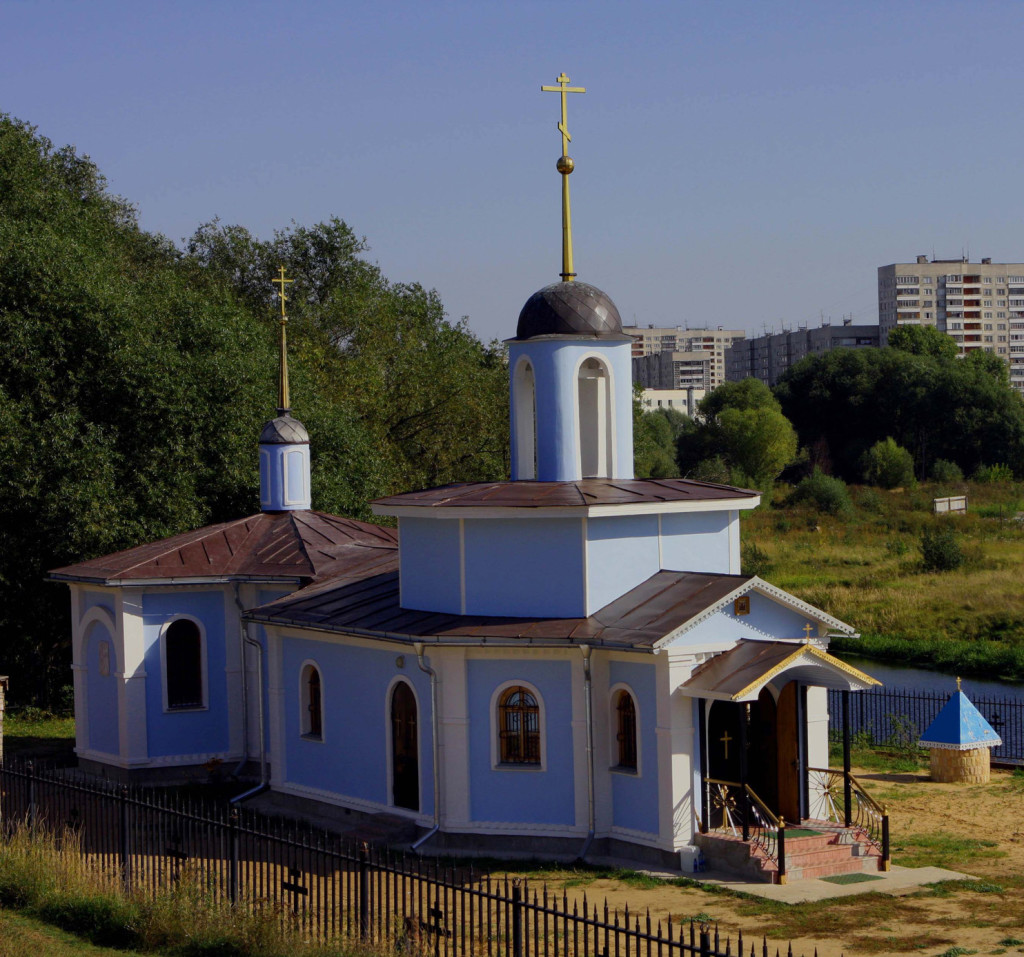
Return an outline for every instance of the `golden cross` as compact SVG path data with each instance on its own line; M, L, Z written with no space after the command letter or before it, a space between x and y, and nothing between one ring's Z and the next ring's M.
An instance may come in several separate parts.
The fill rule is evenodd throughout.
M563 72L555 79L559 86L541 86L543 92L559 92L561 96L561 121L556 125L562 135L563 149L563 156L567 155L567 146L571 139L567 126L567 106L566 93L585 93L586 89L582 87L569 87L570 78Z
M283 319L286 314L285 309L285 305L287 297L285 293L286 285L294 282L294 279L285 279L285 268L283 265L279 267L280 277L270 281L275 285L280 284L280 290L279 294L281 306L281 315Z
M803 629L805 636L805 640L810 641L811 637L811 634L814 629L811 623L809 621Z
M958 692L961 691L961 678L958 676L956 679Z
M728 760L728 748L730 741L734 740L729 734L727 729L719 740L723 743L724 747L724 756L725 760Z

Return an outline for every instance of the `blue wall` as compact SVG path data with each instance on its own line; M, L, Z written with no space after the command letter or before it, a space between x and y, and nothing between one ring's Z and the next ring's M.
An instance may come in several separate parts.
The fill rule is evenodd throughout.
M609 687L606 695L615 684L622 683L630 686L638 712L638 729L639 775L612 771L613 821L615 826L656 834L659 830L658 785L658 761L656 731L656 666L652 664L612 661L609 665ZM613 737L611 759L616 760L616 743Z
M595 612L656 573L659 569L658 532L658 515L591 518L587 524L588 548L588 590L589 614Z
M730 570L729 553L729 531L730 511L666 514L662 518L662 567L669 570L728 574Z
M749 615L735 616L731 602L711 617L684 634L678 640L681 644L696 645L712 642L734 641L743 638L766 640L777 639L805 639L803 629L809 620L816 627L810 637L817 637L817 622L763 595L749 592L751 609Z
M120 669L116 648L111 634L106 626L99 621L91 625L86 639L84 662L87 669L87 680L86 697L88 721L88 748L113 755L119 755L118 680L116 675ZM109 646L109 673L104 677L100 672L99 645L105 641Z
M585 615L583 579L583 543L580 519L538 519L466 520L464 524L466 593L466 612L472 614L542 617L576 617Z
M151 757L227 751L229 747L225 641L225 597L221 591L178 591L144 594L142 599L145 654L148 750ZM202 621L206 634L207 664L206 682L208 709L164 713L159 637L162 625L180 614L188 614Z
M282 643L284 726L287 782L324 790L346 797L389 805L387 757L390 728L389 683L398 675L413 686L418 702L420 812L433 814L433 779L429 676L418 669L414 653L400 648L381 650L284 636ZM324 739L321 743L301 737L300 712L300 671L304 660L314 661L321 671ZM395 658L404 655L405 667L399 670Z
M459 520L434 520L403 517L399 519L400 539L400 565L402 606L406 608L461 614Z
M471 820L479 822L515 822L533 824L558 824L570 826L575 825L574 770L572 739L571 664L567 661L485 660L472 659L467 662ZM541 696L544 719L544 735L541 745L545 760L546 771L523 768L491 768L491 736L496 726L491 710L491 698L500 684L517 680L525 681L537 688Z

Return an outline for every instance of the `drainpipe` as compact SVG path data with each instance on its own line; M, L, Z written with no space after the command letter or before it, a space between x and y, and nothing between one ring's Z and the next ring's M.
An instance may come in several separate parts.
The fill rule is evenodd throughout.
M588 833L584 844L579 854L579 859L584 860L595 837L595 788L592 693L591 660L592 648L584 643L580 648L583 655L585 704L587 776L588 792Z
M248 704L246 654L247 625L242 618L245 612L244 607L240 599L240 583L236 581L234 585L234 601L238 610L240 627L239 636L239 648L241 675L241 709L243 736L241 758L233 773L236 777L243 772L244 768L248 761Z
M437 675L433 668L425 664L424 655L424 644L417 641L414 645L417 656L418 665L421 671L429 675L430 679L430 687L433 769L433 789L434 823L430 830L411 845L411 850L417 853L421 846L437 834L440 828L440 777L439 754L439 723L437 707Z
M235 805L269 789L265 735L265 720L263 700L263 668L262 647L259 642L249 635L247 624L242 620L241 635L243 706L243 759L236 770L236 774L242 769L248 758L247 738L248 736L246 694L247 674L245 666L245 646L249 645L255 648L257 659L257 687L260 759L260 783L255 787L231 799L229 803ZM241 616L245 612L239 597L239 585L235 584L235 600Z

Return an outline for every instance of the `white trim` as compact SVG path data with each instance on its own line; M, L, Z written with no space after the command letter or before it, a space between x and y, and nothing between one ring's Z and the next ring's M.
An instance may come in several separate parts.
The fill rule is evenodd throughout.
M588 520L585 515L580 520L582 539L582 606L584 610L584 615L588 617L591 613L589 602L589 537Z
M282 452L281 458L283 493L283 501L286 506L301 506L308 500L308 490L304 487L305 463L304 457L309 452L304 452L300 445ZM300 470L303 474L301 493L298 497L293 497L289 479L289 459L296 454L300 457Z
M492 694L489 707L491 758L491 771L531 772L543 772L547 770L546 725L546 710L542 696L536 686L529 681L518 679L511 679L503 682L497 686ZM538 706L538 719L540 754L539 764L507 764L500 761L500 746L498 714L498 707L502 694L510 688L519 686L524 687L534 695Z
M299 719L300 738L304 741L322 744L326 742L325 697L323 670L315 660L306 658L301 664L299 670L299 693L298 698L300 710ZM311 724L310 720L307 669L315 670L319 676L320 686L320 720L321 732L319 736L312 735L309 729Z
M662 525L663 513L659 512L657 516L658 522L658 566L659 570L664 569L663 550L663 532Z
M945 750L964 751L970 751L1002 746L1002 740L997 737L993 740L982 741L967 743L954 743L930 742L923 739L918 742L918 746L922 748Z
M159 649L160 653L162 708L165 714L189 713L209 710L209 690L206 629L201 619L189 613L181 612L175 614L161 625L159 635ZM190 707L170 708L168 702L166 653L166 632L175 621L182 619L189 620L197 626L200 638L201 697L202 705Z
M603 462L599 461L598 474L590 477L611 479L615 477L617 464L616 447L617 434L615 408L615 383L612 365L608 356L600 352L591 350L582 354L575 363L571 381L573 394L575 447L575 473L583 480L582 457L583 435L579 395L580 373L583 364L590 359L596 360L604 370L606 382L603 398L604 402L605 422L600 423L600 414L596 413L598 420L599 450L602 440L605 445ZM600 407L601 396L599 391L598 402Z
M619 774L633 778L642 778L641 715L638 695L628 683L622 682L617 682L609 688L608 697L609 751L609 772ZM620 693L625 693L629 695L633 702L636 721L635 730L635 746L637 762L636 769L631 769L611 764L611 757L618 757L618 721L617 698Z
M459 518L459 547L460 601L460 615L466 615L466 560L464 519Z
M87 748L74 748L75 752L78 757L125 769L157 767L200 766L214 760L226 763L239 760L241 756L238 752L228 751L160 756L132 761L119 759L117 756Z
M275 792L314 799L333 805L371 813L390 813L410 819L421 825L430 825L433 821L432 816L396 806L370 800L351 797L323 789L291 782L283 781L273 786Z
M412 517L437 520L466 518L479 519L525 519L571 517L575 518L582 515L592 518L640 515L738 511L755 508L760 504L760 495L739 499L725 499L667 502L662 501L625 504L554 506L439 506L370 504L374 515L396 517Z
M385 695L385 722L386 789L387 807L395 811L417 814L423 813L422 718L423 712L417 691L412 681L404 675L399 674L393 676L387 687ZM417 770L417 811L394 804L393 749L392 698L396 687L400 683L406 684L413 695L416 708L416 748Z

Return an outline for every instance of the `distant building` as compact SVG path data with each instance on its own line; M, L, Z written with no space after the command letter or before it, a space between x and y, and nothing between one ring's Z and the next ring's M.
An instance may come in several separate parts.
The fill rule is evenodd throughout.
M660 408L673 409L687 415L692 415L696 404L702 400L707 393L704 389L689 388L691 389L644 389L641 398L641 403L645 411L654 411Z
M640 384L644 389L663 390L681 390L692 389L709 390L713 387L712 358L710 354L703 352L689 352L666 351L632 359L633 381Z
M931 325L948 334L956 341L961 357L979 349L997 354L1009 364L1011 384L1024 393L1024 263L994 263L988 257L975 264L965 258L950 260L929 260L927 256L918 256L915 263L898 263L878 267L879 324L882 344L886 344L889 332L898 325Z
M726 354L726 381L737 381L749 377L757 378L773 387L785 371L808 354L819 354L840 348L877 347L879 343L879 327L875 325L855 325L848 321L839 326L826 325L812 329L801 329L736 341Z
M690 329L679 326L673 327L657 327L650 325L646 327L624 326L622 331L633 338L632 355L634 360L664 353L696 353L707 358L707 388L713 388L725 381L725 354L732 343L745 337L747 333L743 330L709 329ZM679 385L653 385L637 377L637 370L647 368L634 362L635 380L651 388L679 388Z

